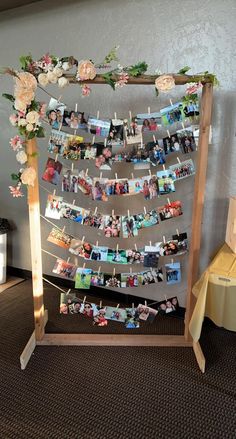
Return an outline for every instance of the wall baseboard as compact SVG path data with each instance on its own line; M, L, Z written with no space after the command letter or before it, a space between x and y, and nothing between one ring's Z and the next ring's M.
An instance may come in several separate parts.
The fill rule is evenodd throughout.
M155 301L152 299L143 299L138 296L126 294L121 292L110 290L106 288L98 287L93 286L92 289L86 290L86 294L98 297L98 299L110 300L124 305L131 306L132 302L136 306L141 302L147 301L147 305L152 303ZM29 270L8 266L7 269L7 274L14 276L20 277L24 279L32 279L32 272ZM48 275L42 275L50 281L55 284L66 289L74 289L74 282L66 279L62 279L54 276ZM185 312L185 308L179 306L178 312L171 313L171 316L180 318L184 318ZM85 290L81 290L77 289L78 293L85 294ZM155 308L155 305L152 306Z

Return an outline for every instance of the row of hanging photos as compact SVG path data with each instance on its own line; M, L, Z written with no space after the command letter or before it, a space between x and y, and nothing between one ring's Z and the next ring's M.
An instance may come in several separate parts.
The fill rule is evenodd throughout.
M129 109L129 114L130 122L132 119L132 113ZM78 103L76 103L75 106L75 112L79 111L78 110ZM100 111L97 111L97 115L96 118L99 119L100 113ZM147 109L148 114L151 114L151 111L149 106ZM93 136L92 140L92 144L96 143L95 142L95 136ZM104 143L105 148L107 145L107 139L105 138ZM114 112L114 119L117 119L117 114L118 113ZM171 137L169 130L167 130L167 134L170 139ZM59 104L61 101L62 95L57 100ZM62 123L61 123L58 130L59 132L61 131ZM156 144L156 139L155 135L153 135L153 139ZM185 127L183 122L181 122L182 128L184 129ZM141 147L143 147L143 141L141 136ZM77 134L77 130L75 128L74 133L75 136ZM169 100L172 107L173 105L173 103L171 99Z

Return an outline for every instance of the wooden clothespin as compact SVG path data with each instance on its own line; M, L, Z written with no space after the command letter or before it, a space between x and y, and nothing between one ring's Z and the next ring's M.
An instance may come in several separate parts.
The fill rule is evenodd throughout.
M152 245L152 241L149 241L150 248Z
M60 133L62 126L62 121L59 125L58 132Z
M163 236L163 243L165 244L166 243L166 239L164 235Z
M176 232L179 237L179 231L180 230L176 229Z
M149 174L151 178L152 175L151 170L149 168Z
M131 178L134 179L134 175L135 174L131 173Z
M102 307L102 300L100 300L99 305L100 310Z
M86 296L84 296L83 302L83 306L86 300Z
M144 205L144 212L145 216L147 212L146 210L146 207Z
M120 306L120 303L119 305L118 303L116 308L117 310Z
M97 112L97 117L95 118L99 119L100 112L98 110Z
M183 122L181 122L182 128L185 129L185 126Z
M113 272L113 277L115 277L116 269L114 267Z
M170 200L171 199L167 198L167 202L169 206L171 203L170 204Z
M79 111L78 110L78 103L76 103L75 106L75 112Z
M167 170L165 169L165 165L163 163L163 171Z
M74 206L75 204L75 198L72 203Z
M55 158L55 162L57 162L58 158L58 154L56 154Z
M104 147L108 146L107 145L107 138L105 138L104 141Z
M101 171L100 173L100 179L102 179L102 175L103 175Z
M65 225L62 230L62 233L66 232L65 231Z
M130 217L130 212L128 208L127 212L128 220Z
M154 143L156 143L156 139L155 135L153 135L153 139Z
M117 173L115 173L115 179L118 180Z
M94 215L98 214L97 213L97 206L94 211Z
M77 129L74 129L74 135L75 137L77 133Z
M148 107L147 111L148 109L148 114L150 115L151 114L150 107L149 105Z
M165 300L167 303L167 297L168 296L164 295Z
M129 111L129 116L131 122L132 119L132 113L133 112Z
M95 135L93 135L91 144L93 145L95 142Z
M116 249L117 253L119 249L119 244L117 242Z
M179 158L180 157L176 157L179 164L181 164L181 162Z
M86 177L88 174L88 169L87 167L85 174Z
M56 189L54 189L53 194L54 197L56 194Z
M169 130L167 130L167 134L169 138L171 137L170 134Z
M112 216L114 216L114 209L112 209Z
M174 263L174 259L172 257L171 262L172 265Z
M145 299L145 307L147 307L147 301Z
M99 266L98 271L98 275L99 275L101 270L101 266Z
M86 263L83 263L83 267L81 268L85 269L86 265Z
M170 105L173 106L173 103L171 99L170 100Z
M67 263L69 263L70 259L70 257L67 258Z
M130 266L130 274L132 274L132 268Z
M114 119L117 120L117 114L118 113L114 112Z
M82 240L82 244L84 242L85 238L85 236L83 236L81 242Z
M71 166L71 172L75 171L74 170L74 163L72 161Z
M134 303L132 303L132 309L134 309Z
M96 242L96 247L98 247L98 239Z
M136 251L137 251L137 244L135 242L134 246Z
M65 294L68 295L69 295L71 291L71 289L68 289L67 293Z

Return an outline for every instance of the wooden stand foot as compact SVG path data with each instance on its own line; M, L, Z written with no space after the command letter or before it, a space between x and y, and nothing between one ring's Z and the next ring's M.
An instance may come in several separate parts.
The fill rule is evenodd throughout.
M200 345L199 342L193 342L193 348L197 362L199 366L199 367L203 374L205 371L205 367L206 361Z
M31 357L32 353L33 353L37 343L36 338L36 332L34 331L31 336L26 345L21 355L20 356L20 362L21 368L23 371L26 367ZM44 312L44 327L46 326L48 319L48 312L46 309Z

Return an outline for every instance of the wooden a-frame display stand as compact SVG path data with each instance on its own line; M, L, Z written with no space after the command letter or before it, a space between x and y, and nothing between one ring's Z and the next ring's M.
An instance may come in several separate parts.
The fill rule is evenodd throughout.
M93 345L102 346L149 346L172 347L192 347L201 371L205 372L205 359L199 343L194 342L189 332L189 325L195 302L192 292L192 288L198 277L198 273L200 249L202 216L203 212L207 165L208 153L209 135L211 119L213 92L213 85L207 77L199 76L199 81L203 83L200 118L200 126L197 167L195 177L194 196L192 218L192 234L189 255L189 262L187 286L187 294L185 320L185 330L183 335L143 335L109 334L45 334L45 328L48 318L47 310L44 309L43 291L40 219L40 210L38 176L37 142L35 138L27 142L28 163L35 168L37 175L34 187L28 187L28 197L31 252L33 292L35 329L31 336L20 357L21 369L25 368L34 350L37 345L80 345L89 346ZM143 75L136 78L130 78L128 84L146 85L155 83L156 76ZM196 76L182 75L173 75L176 85L181 85L198 80ZM96 84L104 84L105 82L102 76L97 75L94 80L84 82ZM75 83L74 79L67 75L70 82Z

